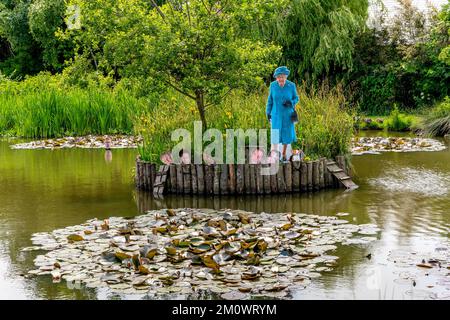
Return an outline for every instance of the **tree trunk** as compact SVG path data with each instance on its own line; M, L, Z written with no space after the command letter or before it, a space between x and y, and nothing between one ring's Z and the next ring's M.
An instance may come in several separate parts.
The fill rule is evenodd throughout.
M207 124L205 114L205 106L203 93L201 90L197 90L196 93L196 103L198 111L199 112L202 123L202 131L205 131L207 128Z

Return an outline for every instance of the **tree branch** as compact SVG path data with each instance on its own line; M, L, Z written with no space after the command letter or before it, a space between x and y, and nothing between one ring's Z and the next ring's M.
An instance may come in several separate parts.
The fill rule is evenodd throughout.
M166 19L165 15L164 14L154 0L150 0L152 5L158 12L163 19L164 22L167 23L165 19Z
M191 21L191 17L190 12L189 1L187 0L185 1L187 9L187 12L189 24L192 28Z
M234 88L232 87L231 87L223 96L219 98L221 102ZM205 109L210 106L214 104L215 103L209 102L211 103L205 104Z
M211 9L209 9L206 5L203 0L201 0L201 1L203 5L210 15L211 15Z
M165 80L163 81L177 91L184 95L185 95L194 100L196 100L196 97L195 97L180 89L174 85L168 80Z

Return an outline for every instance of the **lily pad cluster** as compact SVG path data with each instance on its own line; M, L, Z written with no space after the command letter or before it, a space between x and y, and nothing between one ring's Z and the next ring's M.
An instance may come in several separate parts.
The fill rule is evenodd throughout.
M450 299L450 253L448 244L435 248L435 251L425 251L417 252L412 249L401 249L393 250L389 252L387 260L395 266L394 273L398 276L393 282L398 285L403 285L408 289L405 294L421 299Z
M16 144L11 146L12 149L51 149L74 148L137 148L138 143L142 141L141 137L122 135L107 135L103 136L87 135L89 136L71 137L67 137L51 139L33 141L25 143Z
M426 151L440 151L446 149L446 146L441 142L435 139L402 137L355 137L352 141L352 155L371 154L378 154L381 152L403 152Z
M241 299L253 296L287 297L292 290L302 289L323 272L331 271L338 263L338 257L326 253L337 248L337 244L351 244L350 240L360 235L364 243L375 240L379 229L373 224L359 225L351 224L337 216L323 216L300 213L254 213L238 210L186 209L155 210L134 218L114 217L103 221L94 219L80 225L72 226L46 233L35 233L32 238L33 246L23 250L47 250L47 254L39 255L34 260L37 269L28 272L33 275L51 275L54 281L78 282L89 288L107 287L113 291L125 294L141 293L150 295L173 294L191 295L206 292L218 295L225 299Z

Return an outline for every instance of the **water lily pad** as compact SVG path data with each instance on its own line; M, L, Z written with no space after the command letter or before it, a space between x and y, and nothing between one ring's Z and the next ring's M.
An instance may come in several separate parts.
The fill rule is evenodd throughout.
M237 210L222 211L184 208L155 210L141 216L126 218L114 217L103 221L92 219L81 225L33 235L33 243L37 248L48 249L47 253L35 258L34 264L43 270L34 271L36 275L49 274L57 268L63 279L90 284L94 287L102 285L116 285L111 290L125 294L135 294L148 291L154 294L193 293L192 285L198 289L220 294L230 290L255 296L260 293L279 298L284 297L289 290L286 285L296 283L301 287L308 285L311 277L320 276L319 271L328 271L338 257L328 256L324 253L336 249L336 243L344 243L360 230L377 230L374 225L359 226L341 222L335 217L301 214L253 213ZM69 235L84 233L84 241L67 243ZM433 260L427 259L425 263L438 264ZM417 264L417 259L411 263Z
M242 224L248 224L252 221L251 220L247 213L241 212L239 212L238 215L239 219Z
M67 235L67 239L70 241L76 242L78 241L82 241L85 239L81 236L76 234L72 234L68 236Z
M122 245L118 247L121 249L121 250L130 252L139 251L140 247L137 245Z
M146 275L148 275L150 272L148 268L142 265L141 264L138 268L139 273Z
M143 245L145 246L141 249L140 250L140 254L141 256L151 260L157 254L158 250L156 247L152 247L147 245Z
M221 298L225 300L244 300L248 298L248 295L239 291L231 291L221 295Z
M294 240L297 239L302 236L300 233L294 231L290 231L286 233L285 232L284 237L290 240Z
M120 261L122 261L126 259L130 259L132 256L123 252L118 251L114 253L115 258L119 260Z
M283 284L277 283L275 284L269 285L265 287L265 291L272 292L276 292L281 291L287 288L288 286L287 284Z
M419 267L422 268L433 268L433 265L429 263L420 263L416 265Z
M218 264L213 258L214 257L210 255L206 255L202 257L202 260L203 264L209 268L213 269L216 272L218 272L220 268Z
M254 280L259 278L260 276L261 278L261 270L254 267L250 267L247 271L243 272L241 278L243 280Z
M175 255L177 253L177 249L173 247L166 247L165 249L168 255Z

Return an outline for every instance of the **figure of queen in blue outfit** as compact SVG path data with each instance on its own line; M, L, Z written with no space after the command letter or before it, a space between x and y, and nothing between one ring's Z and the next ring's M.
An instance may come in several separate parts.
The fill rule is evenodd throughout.
M271 138L272 150L278 150L278 146L281 142L283 146L282 153L282 161L286 161L286 150L288 145L296 141L296 135L292 115L299 100L295 84L287 79L290 72L287 67L281 66L276 69L273 76L277 79L271 83L266 108L266 115L271 124Z

